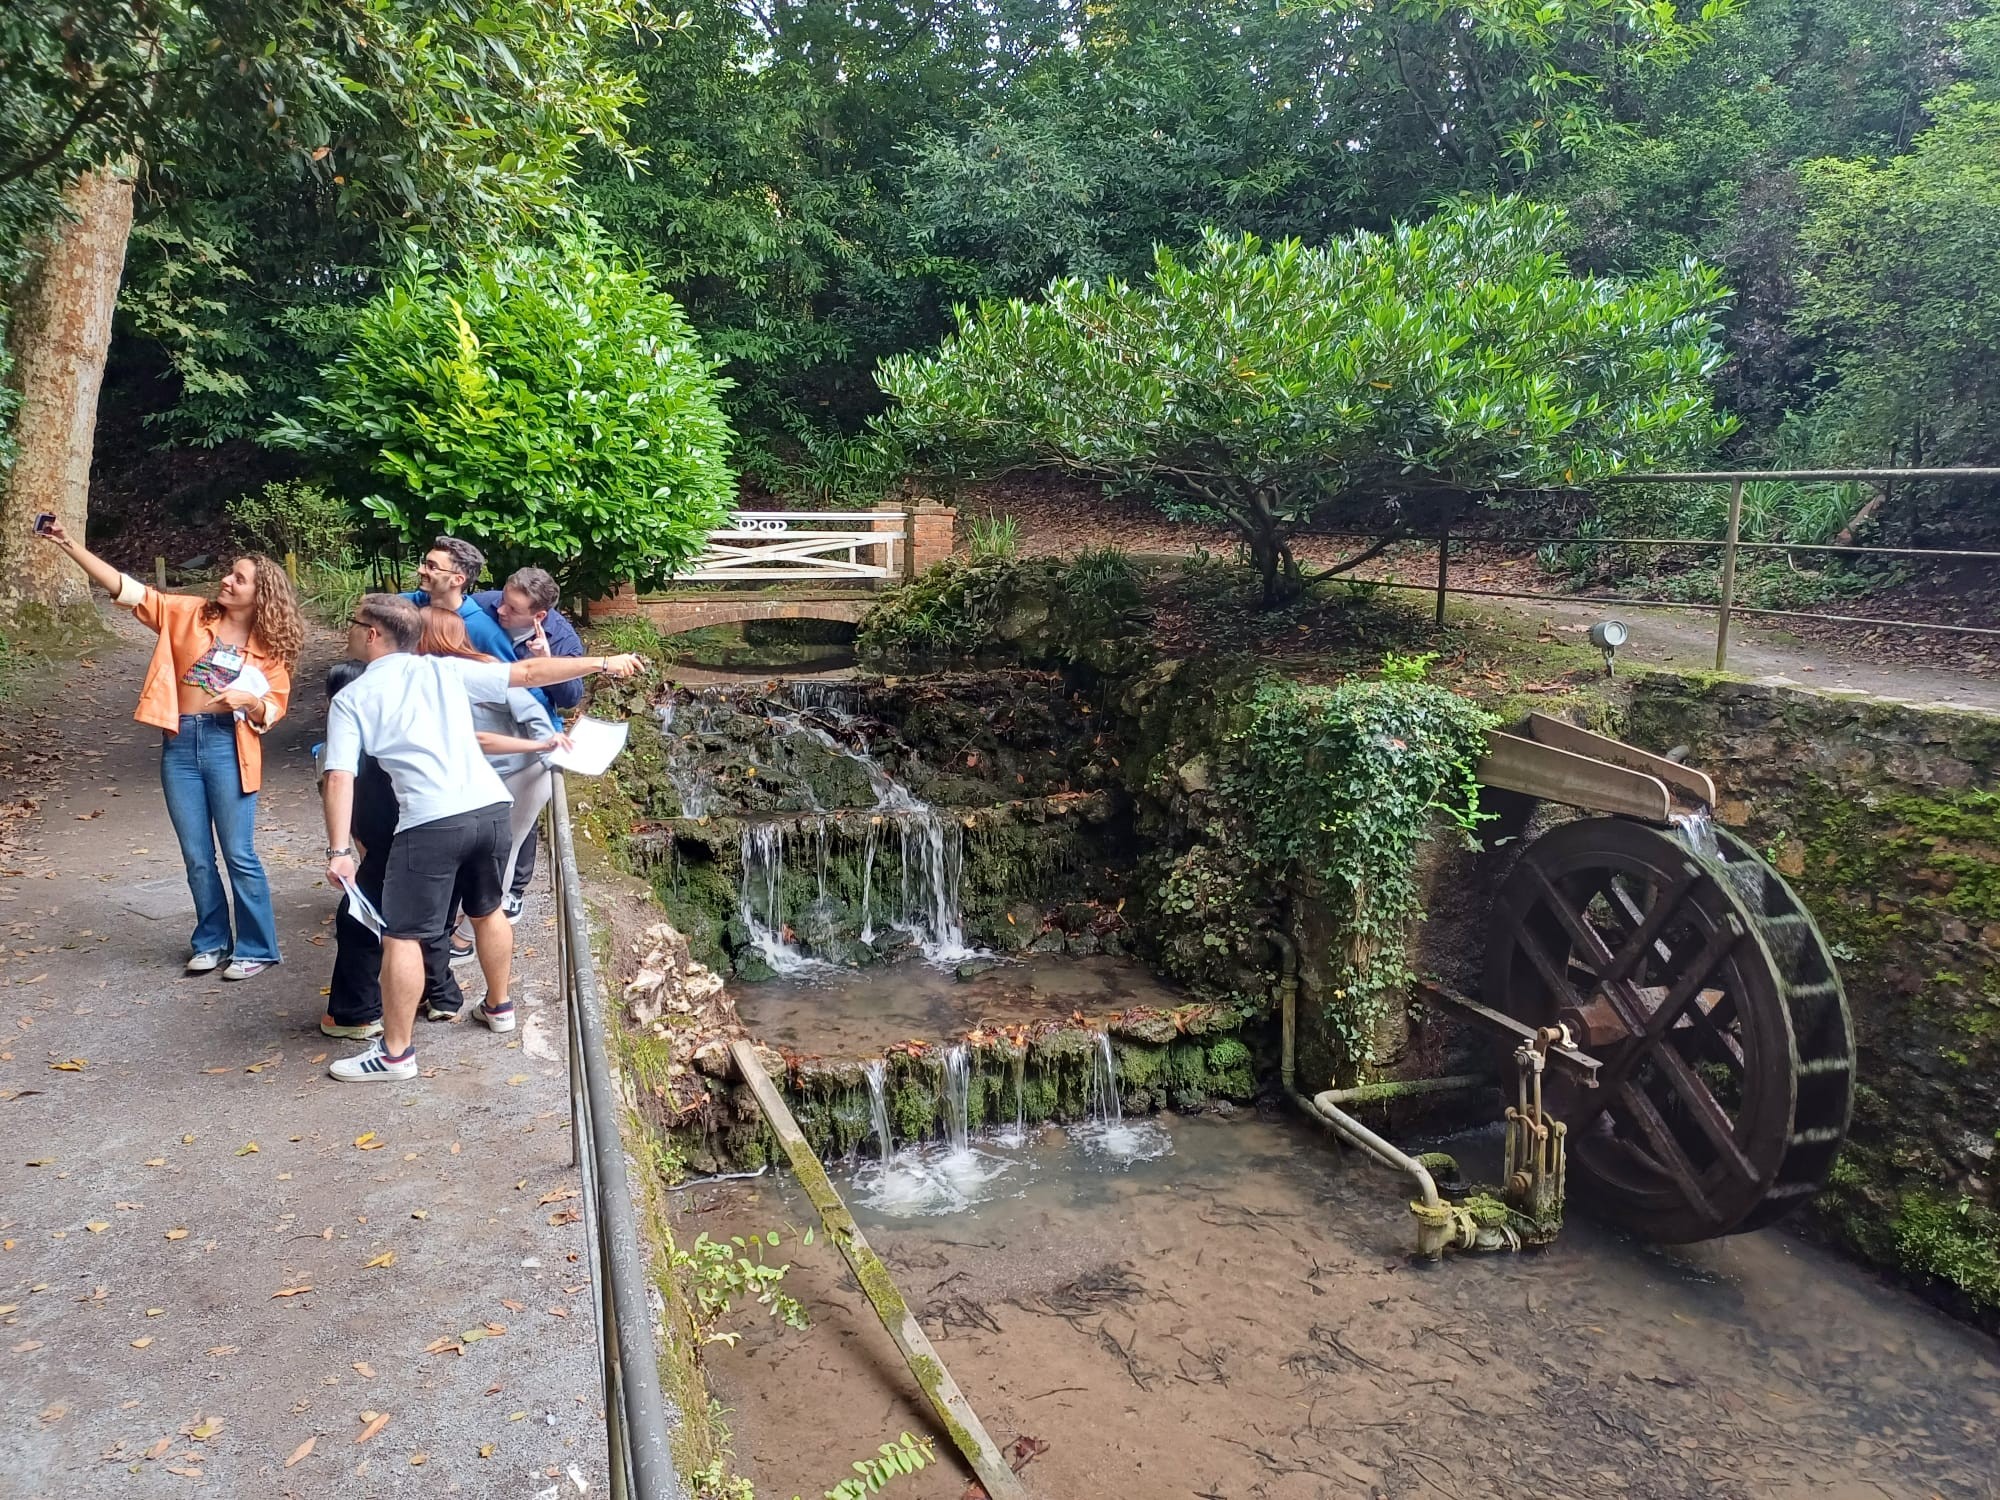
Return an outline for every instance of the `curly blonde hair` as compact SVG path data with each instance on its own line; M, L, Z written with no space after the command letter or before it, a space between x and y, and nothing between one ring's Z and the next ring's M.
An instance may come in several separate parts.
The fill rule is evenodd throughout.
M305 625L291 582L282 564L262 553L242 553L238 559L250 561L255 571L255 609L251 622L251 635L264 652L279 659L289 671L295 669L304 643ZM222 606L213 600L203 606L201 618L211 624L223 614Z

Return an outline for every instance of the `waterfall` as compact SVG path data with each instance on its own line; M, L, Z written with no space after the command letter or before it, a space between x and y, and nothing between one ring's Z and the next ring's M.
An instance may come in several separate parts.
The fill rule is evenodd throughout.
M1090 1103L1093 1124L1113 1128L1122 1125L1122 1111L1114 1056L1108 1034L1099 1032L1095 1034L1096 1048L1093 1054L1090 1090Z
M964 1044L957 1044L947 1049L944 1060L944 1125L948 1147L953 1154L970 1151L969 1119L970 1059L969 1048Z
M880 1146L881 1160L886 1163L894 1153L886 1104L886 1059L869 1060L864 1071L869 1092L872 1130Z
M800 974L822 966L799 950L786 938L781 888L784 865L783 833L776 823L746 824L741 831L739 847L742 871L738 908L752 947L772 970L781 975Z
M903 914L900 925L914 936L929 961L955 964L978 951L966 945L960 913L960 888L963 871L963 829L954 821L947 824L929 805L918 803L915 809L900 815Z
M1691 851L1699 857L1709 860L1720 860L1721 854L1711 810L1705 804L1687 812L1675 812L1670 815L1671 822Z
M859 941L865 945L872 945L875 936L872 918L872 898L873 870L878 832L877 827L878 820L872 820L866 836L863 871L863 887Z

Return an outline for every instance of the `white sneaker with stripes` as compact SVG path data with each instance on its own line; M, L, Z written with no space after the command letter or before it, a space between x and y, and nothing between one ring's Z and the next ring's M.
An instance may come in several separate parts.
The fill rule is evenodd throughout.
M415 1078L419 1072L413 1045L399 1057L393 1057L384 1051L380 1040L362 1053L335 1061L329 1065L329 1073L337 1079L344 1081L403 1081Z

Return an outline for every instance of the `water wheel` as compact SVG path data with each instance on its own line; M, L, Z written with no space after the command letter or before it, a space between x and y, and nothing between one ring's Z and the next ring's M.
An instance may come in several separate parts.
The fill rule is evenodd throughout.
M1662 1242L1687 1242L1763 1227L1817 1192L1833 1163L1849 1122L1854 1074L1853 1032L1844 993L1823 937L1787 883L1738 839L1718 830L1715 848L1698 853L1677 833L1615 816L1571 821L1526 848L1496 902L1486 976L1486 1003L1525 1023L1568 1023L1579 1045L1604 1063L1596 1090L1555 1069L1549 1073L1548 1107L1568 1128L1570 1174L1584 1204L1635 1232Z

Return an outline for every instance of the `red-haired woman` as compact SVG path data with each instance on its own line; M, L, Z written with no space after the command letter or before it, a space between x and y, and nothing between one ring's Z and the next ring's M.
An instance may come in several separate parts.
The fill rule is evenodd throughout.
M513 871L526 837L552 794L552 773L544 757L548 751L569 746L569 737L558 730L543 705L528 688L511 689L506 707L473 702L472 715L480 746L511 797L509 850L502 873L502 891L510 889ZM421 609L423 628L417 654L491 662L497 659L472 647L463 619L454 611L435 605ZM446 1019L457 1013L448 1002L440 1005L436 995L426 994L426 1015L431 1019ZM454 900L454 934L457 904Z
M268 878L254 847L254 823L262 770L261 737L284 715L304 634L303 621L283 567L256 553L237 556L212 599L162 593L123 574L72 540L58 520L41 531L97 584L160 636L144 678L135 719L162 730L161 779L170 816L182 853L197 915L186 972L201 975L222 967L225 980L248 979L281 959ZM234 900L234 923L217 860L218 843Z

